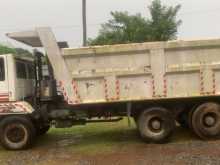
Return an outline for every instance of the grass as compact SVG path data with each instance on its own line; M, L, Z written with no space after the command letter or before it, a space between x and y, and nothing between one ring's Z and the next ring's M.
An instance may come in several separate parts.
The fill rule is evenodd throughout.
M136 127L134 123L132 122L129 128L127 118L121 121L116 123L100 123L88 124L85 126L76 126L71 128L65 129L57 129L53 128L49 131L48 135L40 137L36 145L36 146L49 145L64 147L77 152L80 153L93 154L105 152L112 152L118 148L121 148L127 145L134 144L142 143L137 133Z

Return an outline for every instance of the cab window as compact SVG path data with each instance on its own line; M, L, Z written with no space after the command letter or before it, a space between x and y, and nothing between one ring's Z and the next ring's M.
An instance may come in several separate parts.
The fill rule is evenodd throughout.
M22 79L27 79L27 75L26 70L25 63L18 61L16 61L16 68L17 78Z
M28 79L35 79L35 72L34 65L30 63L28 63L27 66L28 75Z
M4 81L5 79L5 68L4 59L2 58L0 58L0 81Z

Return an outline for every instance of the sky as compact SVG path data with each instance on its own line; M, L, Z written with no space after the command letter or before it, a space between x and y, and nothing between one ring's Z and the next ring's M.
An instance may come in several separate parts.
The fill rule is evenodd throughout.
M44 26L51 26L56 36L57 40L62 41L68 41L71 47L80 47L82 44L82 16L81 6L82 0L0 0L0 43L13 44L15 47L24 46L12 41L5 36L5 33L26 30L30 30L35 27ZM178 31L178 39L190 39L213 38L220 38L220 22L218 21L220 17L220 0L161 0L164 5L174 5L181 4L182 7L177 17L183 21L183 22ZM87 0L87 13L88 35L89 38L94 38L97 34L102 23L104 23L111 18L110 13L112 11L127 11L131 14L140 13L145 17L149 17L149 12L147 6L149 6L152 0Z

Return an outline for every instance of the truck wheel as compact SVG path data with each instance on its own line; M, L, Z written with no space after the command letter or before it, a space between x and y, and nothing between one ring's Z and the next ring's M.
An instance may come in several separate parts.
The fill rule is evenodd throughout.
M45 134L49 131L50 127L50 125L46 126L36 128L36 134L40 136Z
M143 111L139 117L138 122L138 126L141 136L145 141L157 143L162 143L168 140L168 139L172 134L175 127L175 121L173 115L167 110L163 108L159 108L154 107L156 108L151 108L144 111Z
M188 122L189 130L193 132L194 132L192 124L192 117L194 112L197 107L195 107L191 109L188 114Z
M195 134L201 138L202 139L214 139L220 136L220 108L219 104L213 103L205 103L201 105L193 112L192 117L192 128Z
M34 139L35 135L35 129L31 121L25 117L17 116L9 116L11 117L7 117L1 121L0 126L0 140L3 147L10 150L18 150L25 149L31 145Z

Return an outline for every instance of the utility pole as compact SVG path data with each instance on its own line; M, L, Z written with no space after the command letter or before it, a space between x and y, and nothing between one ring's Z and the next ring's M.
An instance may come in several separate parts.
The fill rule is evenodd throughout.
M83 24L83 46L87 46L87 23L86 8L86 0L82 0L82 14L83 22L82 20Z

